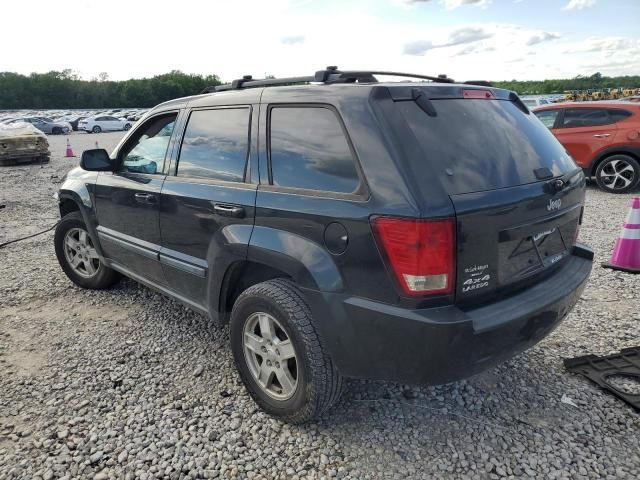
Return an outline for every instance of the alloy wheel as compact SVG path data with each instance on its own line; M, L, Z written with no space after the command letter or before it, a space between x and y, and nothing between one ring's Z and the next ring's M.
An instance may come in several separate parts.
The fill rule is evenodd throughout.
M599 175L602 182L606 187L612 190L621 190L630 186L635 180L635 172L633 166L626 161L621 159L614 159L606 163L601 170Z
M66 260L75 273L85 278L90 278L97 274L100 267L100 261L99 256L92 243L91 239L86 230L79 228L72 228L65 234L64 241L64 252Z
M251 374L256 382L265 393L274 399L282 401L291 398L296 391L298 383L298 359L290 336L279 321L269 314L258 312L251 315L245 323L243 334L243 349L245 358Z

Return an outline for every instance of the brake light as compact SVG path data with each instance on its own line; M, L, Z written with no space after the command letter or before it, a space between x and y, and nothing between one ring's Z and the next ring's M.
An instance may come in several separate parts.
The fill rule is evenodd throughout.
M455 261L454 257L455 239L454 229L455 223L453 218L438 220L426 220L380 217L374 217L372 221L372 228L379 244L386 255L388 263L404 293L411 296L442 294L449 294L453 292L455 276Z
M468 99L495 99L494 93L489 90L477 89L463 89L462 94L463 92L463 98Z

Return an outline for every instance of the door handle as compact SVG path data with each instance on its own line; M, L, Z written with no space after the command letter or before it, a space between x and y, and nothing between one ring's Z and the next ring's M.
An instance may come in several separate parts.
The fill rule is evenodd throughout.
M245 215L245 211L243 207L233 205L219 204L214 204L214 211L220 215L238 218L243 218Z
M157 199L156 195L152 194L144 193L136 193L135 192L134 197L137 202L146 204L153 205L157 203Z
M605 134L594 134L593 136L597 138L605 138L611 136L611 134L607 133L603 133Z

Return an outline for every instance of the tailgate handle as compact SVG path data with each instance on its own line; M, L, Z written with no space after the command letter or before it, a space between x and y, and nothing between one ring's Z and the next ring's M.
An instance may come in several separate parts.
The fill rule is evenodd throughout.
M608 133L603 133L605 134L594 134L593 136L597 138L606 138L612 135Z
M546 182L546 189L548 193L554 194L564 189L568 184L566 181L560 178L559 178Z

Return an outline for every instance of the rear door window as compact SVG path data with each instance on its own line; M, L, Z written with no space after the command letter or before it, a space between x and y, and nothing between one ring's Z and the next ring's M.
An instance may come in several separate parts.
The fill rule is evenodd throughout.
M429 176L437 174L449 194L467 193L516 186L539 181L534 171L541 168L548 168L554 176L563 175L577 168L562 146L548 129L532 114L525 114L512 101L499 100L439 99L431 101L436 111L437 116L429 116L412 101L395 102L422 148L423 155L411 157L411 172L417 182L429 183Z
M270 159L272 184L284 187L342 193L355 193L361 183L347 138L337 115L332 109L325 107L299 106L301 107L273 107L270 113Z
M177 176L195 177L234 182L243 182L248 154L249 141L250 107L205 110L196 110L191 113L184 135L178 161Z
M629 111L621 109L608 109L608 114L612 121L612 123L615 123L625 119L631 116L632 115Z
M604 125L613 123L608 114L607 109L601 108L567 108L564 113L562 125L563 128L587 127Z

